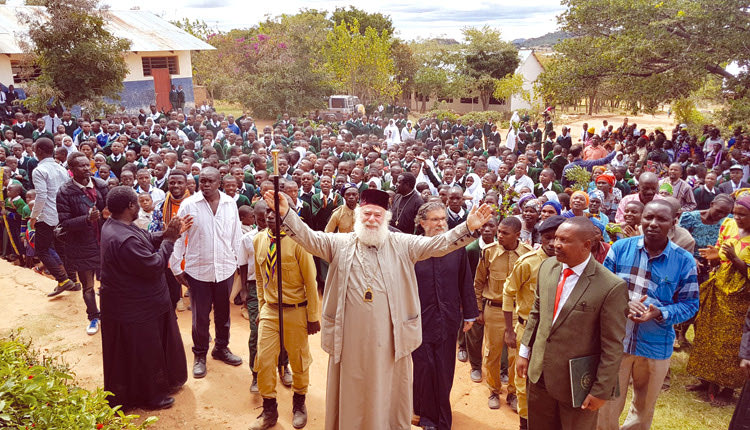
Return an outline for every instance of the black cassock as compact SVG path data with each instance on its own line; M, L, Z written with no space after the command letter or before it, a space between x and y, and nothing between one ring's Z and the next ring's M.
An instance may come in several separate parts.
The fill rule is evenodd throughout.
M473 279L465 249L461 248L442 257L431 258L415 264L421 308L422 334L422 345L412 353L414 371L413 386L414 414L420 416L420 426L432 425L441 430L451 429L452 419L450 397L455 368L457 335L464 319L476 319L478 312L473 285Z
M102 286L100 290L104 385L105 390L112 392L113 396L108 399L111 405L122 405L126 407L141 406L161 400L187 381L187 367L186 358L175 314L172 308L165 278L165 270L174 246L173 242L160 240L162 233L150 233L131 225L109 218L102 227L101 242Z

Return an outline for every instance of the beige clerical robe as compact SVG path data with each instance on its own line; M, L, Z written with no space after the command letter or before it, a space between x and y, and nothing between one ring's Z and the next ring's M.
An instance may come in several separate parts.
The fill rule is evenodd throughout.
M475 240L464 223L444 234L432 237L417 236L391 232L382 246L376 247L362 246L353 233L342 234L317 232L306 226L292 210L284 218L284 228L287 234L309 252L330 263L322 305L321 336L322 349L329 354L326 408L326 430L410 430L412 403L412 367L411 354L421 343L420 305L414 265L417 261L442 256Z

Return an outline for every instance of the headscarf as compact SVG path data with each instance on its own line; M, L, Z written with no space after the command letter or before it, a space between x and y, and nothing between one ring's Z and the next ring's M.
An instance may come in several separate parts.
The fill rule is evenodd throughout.
M375 183L376 187L376 189L381 190L382 188L382 182L380 178L376 177L371 177L367 182L369 188L369 184L371 183Z
M736 200L738 199L746 196L750 196L750 188L743 188L737 190L732 193L732 198L733 196Z
M750 195L744 195L735 201L735 205L736 204L740 205L750 210Z
M541 202L537 199L532 199L530 200L529 200L524 204L523 209L530 208L531 208L536 211L534 212L540 213L542 206Z
M571 201L576 195L580 195L584 196L586 203L586 207L588 207L589 203L589 196L586 192L578 190L578 191L573 192L573 193L571 196Z
M589 196L590 200L593 199L597 199L601 202L603 202L604 198L604 193L600 190L597 189L590 192L589 191Z
M525 194L521 195L517 203L517 207L521 209L523 209L525 204L528 200L535 199L535 197L533 193L523 193Z
M673 193L673 189L672 185L666 182L662 184L661 184L658 191L660 192L663 191L667 191L671 196Z
M542 205L542 208L549 205L553 207L558 215L560 215L562 211L562 208L560 204L556 201L552 201L550 200Z
M470 176L473 180L472 185L466 188L464 195L472 198L472 206L478 206L480 201L484 198L484 190L481 183L481 179L478 175L474 173L470 173L467 177L467 180Z
M556 192L550 190L543 193L543 196L546 197L548 202L552 201L553 202L559 203L559 199L557 193L554 193Z
M596 177L595 181L598 182L601 180L608 182L612 187L615 185L616 181L616 177L610 172L606 171Z
M602 166L597 166L592 169L592 173L596 176L593 177L597 178L606 172L606 168Z

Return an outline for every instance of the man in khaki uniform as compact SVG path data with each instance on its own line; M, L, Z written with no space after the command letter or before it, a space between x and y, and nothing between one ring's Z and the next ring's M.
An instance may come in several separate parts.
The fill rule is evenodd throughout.
M320 330L320 309L317 291L316 272L312 255L293 240L284 240L285 236L282 231L281 266L283 271L282 288L282 298L284 334L284 344L293 373L293 427L298 428L305 427L307 420L305 397L309 382L309 367L312 361L309 350L308 335L316 333ZM259 312L258 345L254 368L258 373L258 387L263 400L263 412L249 429L253 430L265 430L276 424L278 417L276 398L276 370L280 351L279 334L277 276L274 251L277 239L270 228L258 233L253 239L255 254L255 266ZM266 221L268 226L275 226L275 213L269 208L266 212Z
M566 218L556 215L547 219L538 229L541 236L541 246L538 250L524 254L517 261L503 289L503 309L505 320L505 329L504 340L509 349L513 349L518 354L518 344L517 340L523 337L525 325L534 303L539 268L544 260L555 255L554 246L555 233L558 227ZM520 420L519 430L526 430L528 415L526 391L526 379L516 373L514 380L518 402L518 413ZM513 331L513 314L515 310L518 321Z
M485 324L484 335L484 366L486 370L486 380L490 389L490 394L488 402L490 409L499 409L500 405L499 395L502 387L501 376L501 357L504 344L504 335L506 324L503 312L503 291L505 282L518 258L528 252L533 251L533 248L519 241L521 226L521 221L513 216L505 219L500 223L497 234L498 242L483 250L477 269L474 284L478 307L483 310L477 320L481 324ZM514 363L515 350L508 348L508 370L509 375L507 403L513 407L515 403Z

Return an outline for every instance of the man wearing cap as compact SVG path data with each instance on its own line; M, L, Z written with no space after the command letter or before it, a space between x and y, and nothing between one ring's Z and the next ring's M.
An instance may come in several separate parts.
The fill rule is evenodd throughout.
M466 222L445 233L432 237L409 235L389 231L388 193L369 188L362 193L360 207L355 210L354 232L346 234L316 232L305 225L289 207L287 200L281 200L278 209L285 233L309 252L324 259L330 263L322 305L322 347L329 355L326 408L326 430L345 429L372 430L409 428L412 415L412 367L411 354L421 343L421 310L414 266L417 261L444 255L473 241L473 234L492 216L489 204L472 210ZM274 191L264 193L264 200L273 205Z
M744 173L742 165L736 164L730 167L730 180L720 184L718 188L720 193L731 194L736 190L746 188L750 188L750 184L742 180Z
M554 245L555 233L559 225L567 219L559 215L554 215L543 222L538 231L541 236L541 247L535 251L526 253L517 260L509 277L503 287L503 311L506 324L504 335L505 341L509 348L514 348L518 353L518 344L517 340L523 337L525 325L534 303L534 296L537 284L537 275L542 262L548 258L554 256ZM516 373L515 378L516 393L518 400L518 413L520 420L519 430L526 430L528 414L526 390L526 378ZM513 315L515 311L518 322L513 329Z

